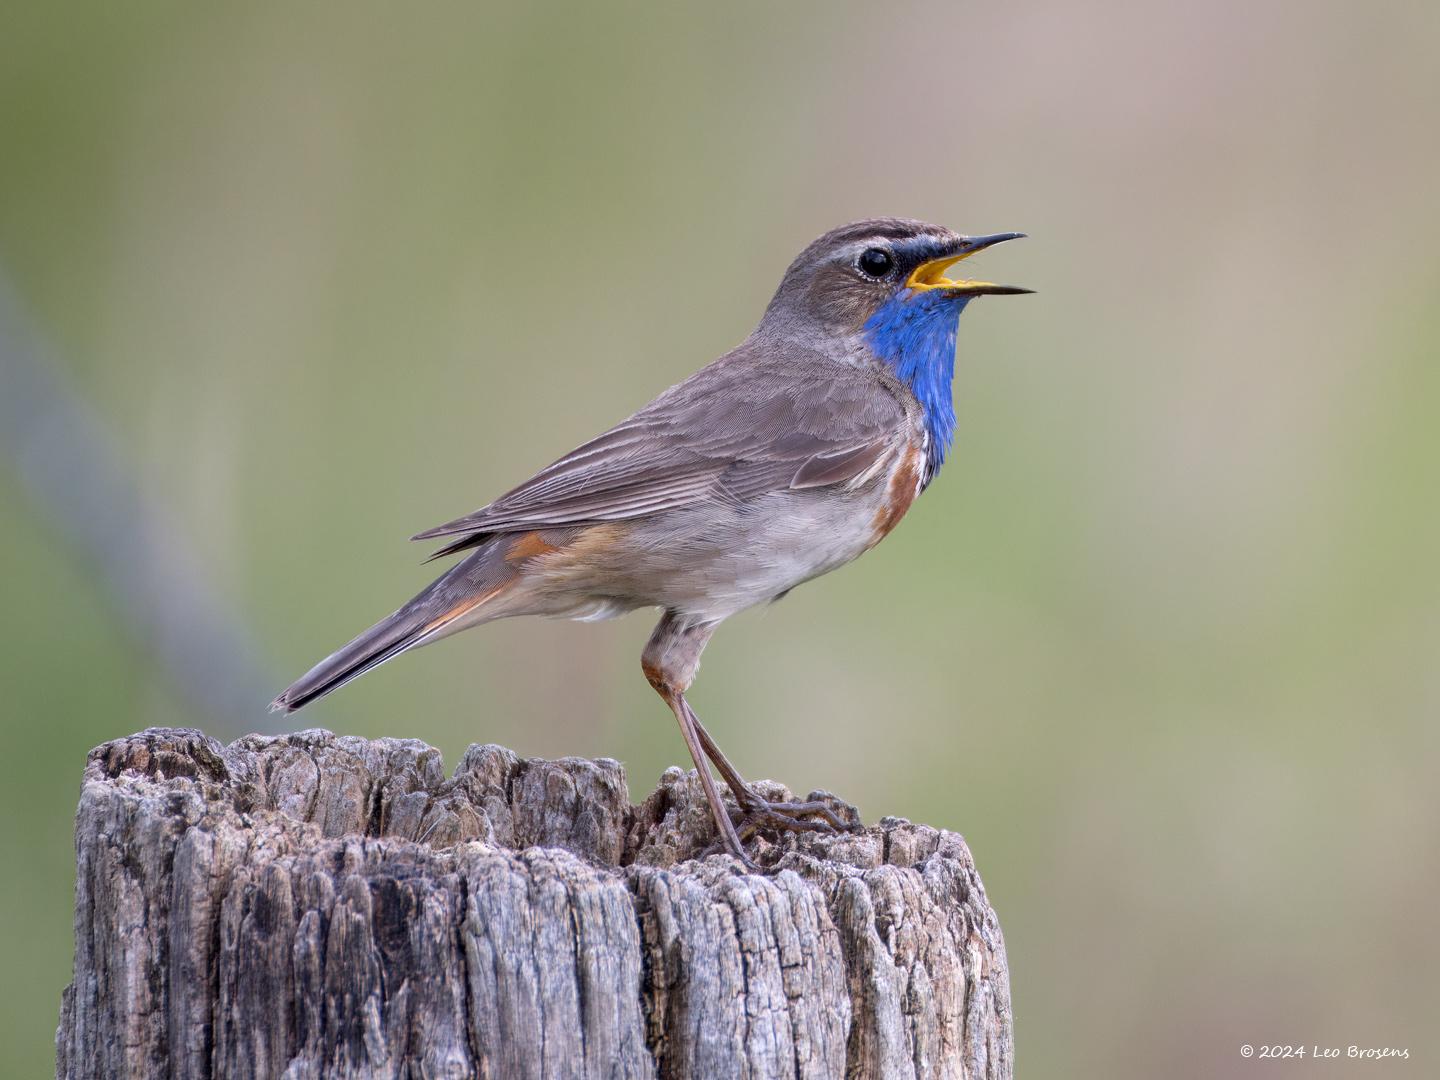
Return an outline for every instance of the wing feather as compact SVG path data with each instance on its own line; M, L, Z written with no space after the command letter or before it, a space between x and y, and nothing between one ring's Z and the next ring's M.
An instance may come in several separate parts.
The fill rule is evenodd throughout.
M770 490L826 487L862 476L905 438L907 409L875 372L816 356L789 356L780 364L757 357L753 349L743 346L657 398L634 415L539 471L534 477L475 512L417 534L414 539L455 537L442 552L461 550L491 534L547 526L588 524L644 517L712 498L750 500Z

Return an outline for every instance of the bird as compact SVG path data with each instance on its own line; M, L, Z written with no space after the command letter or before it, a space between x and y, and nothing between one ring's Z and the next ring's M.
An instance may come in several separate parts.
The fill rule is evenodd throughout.
M952 387L959 316L976 296L1030 293L1026 288L944 276L951 266L1023 233L964 235L939 225L901 218L874 218L836 227L808 245L788 267L755 329L744 341L617 424L479 509L413 536L442 544L432 557L464 556L413 599L316 665L275 698L271 709L289 714L411 649L477 625L524 614L597 621L647 607L662 613L641 654L642 673L673 713L696 769L721 847L753 870L743 839L759 829L832 831L854 826L822 799L770 802L734 768L686 700L707 643L723 621L849 563L881 542L936 477L952 443L956 422ZM732 815L708 766L713 764L737 804Z

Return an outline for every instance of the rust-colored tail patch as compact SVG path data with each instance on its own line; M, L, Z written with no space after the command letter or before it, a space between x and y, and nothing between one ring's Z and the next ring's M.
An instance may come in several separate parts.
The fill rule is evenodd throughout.
M477 597L467 598L454 606L435 619L424 625L421 635L427 635L440 629L492 599L507 587L503 585L483 593Z
M506 562L519 562L536 556L548 554L561 550L561 546L551 542L539 530L516 535L510 542L504 557Z

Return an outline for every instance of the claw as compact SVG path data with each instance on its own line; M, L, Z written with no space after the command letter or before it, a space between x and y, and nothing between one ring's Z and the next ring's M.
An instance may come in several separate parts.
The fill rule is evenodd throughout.
M859 827L858 816L853 807L843 807L850 812L848 821L837 814L829 801L816 799L799 801L769 802L751 788L742 806L730 810L731 818L743 840L755 834L762 825L783 831L820 833L828 835L856 831Z

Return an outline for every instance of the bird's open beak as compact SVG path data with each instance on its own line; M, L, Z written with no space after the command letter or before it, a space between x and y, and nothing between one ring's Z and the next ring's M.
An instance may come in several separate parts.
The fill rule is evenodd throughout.
M1034 292L1025 288L965 279L952 280L944 276L944 272L951 266L986 248L1010 240L1025 237L1024 233L1008 232L975 237L964 237L956 252L923 263L912 272L906 282L906 287L918 291L942 289L947 295L958 296L1024 294Z

